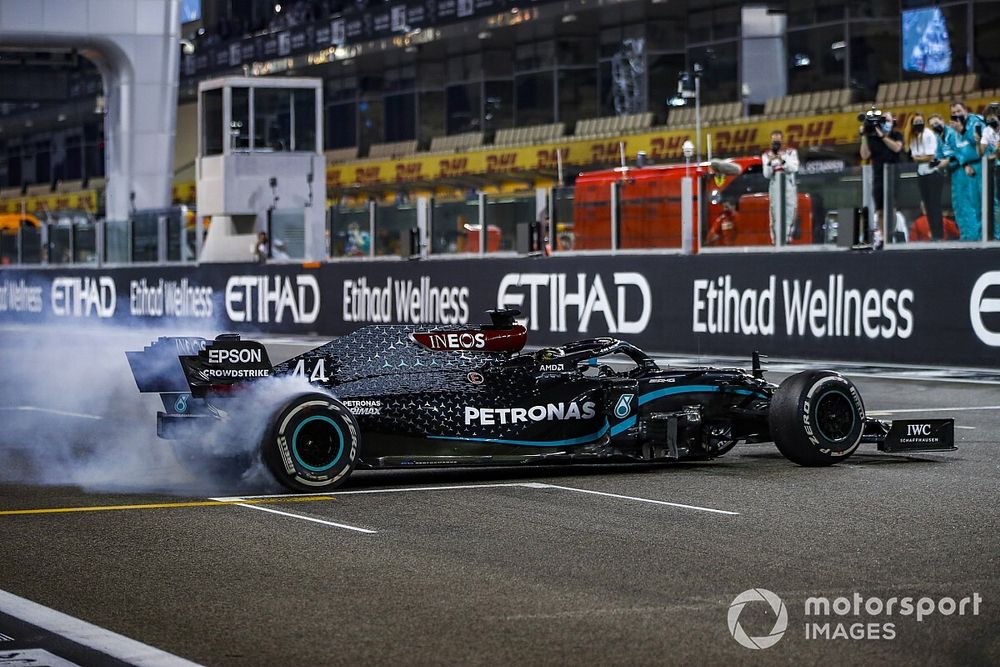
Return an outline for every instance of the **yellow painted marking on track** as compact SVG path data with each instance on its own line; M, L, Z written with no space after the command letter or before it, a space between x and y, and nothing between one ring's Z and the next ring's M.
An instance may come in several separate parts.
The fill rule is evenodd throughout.
M250 500L198 501L163 503L133 504L100 506L87 506L52 508L43 508L8 510L0 510L0 516L31 515L85 512L120 511L129 510L162 509L221 506L245 504L282 503L297 503L334 500L337 498L330 496L299 496L299 497Z

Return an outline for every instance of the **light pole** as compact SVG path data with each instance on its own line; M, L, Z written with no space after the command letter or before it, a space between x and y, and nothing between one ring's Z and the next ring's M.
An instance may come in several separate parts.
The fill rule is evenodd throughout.
M700 79L704 68L699 63L693 63L691 72L685 71L679 74L677 95L668 102L672 106L684 106L688 100L693 99L695 104L695 118L696 132L695 143L696 159L700 163L702 153L700 89ZM693 88L690 86L693 78Z

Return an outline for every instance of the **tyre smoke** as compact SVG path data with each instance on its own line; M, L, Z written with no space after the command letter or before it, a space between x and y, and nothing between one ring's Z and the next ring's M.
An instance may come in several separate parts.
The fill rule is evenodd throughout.
M0 331L0 470L0 482L33 485L68 485L91 491L144 492L185 495L208 495L269 492L281 490L261 461L258 444L275 408L291 394L310 390L305 380L288 378L262 381L242 398L227 401L228 428L208 431L196 441L181 444L156 437L156 411L164 409L158 394L139 394L125 355L126 350L140 350L165 332L107 326L80 328L4 327ZM183 333L213 338L216 332L197 331Z

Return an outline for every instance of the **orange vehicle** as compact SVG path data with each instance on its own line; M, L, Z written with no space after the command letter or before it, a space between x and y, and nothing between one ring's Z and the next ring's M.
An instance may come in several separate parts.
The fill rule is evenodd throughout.
M28 227L36 230L41 227L41 221L35 216L30 214L12 213L0 213L0 264L5 265L11 264L17 261L17 241L18 231L23 227Z
M574 250L607 249L611 247L611 183L619 182L619 249L682 248L681 179L688 174L694 179L693 193L703 192L699 205L697 197L693 205L695 222L700 221L701 238L694 237L694 247L718 245L771 245L767 183L762 174L760 158L747 157L701 163L696 165L673 164L586 172L576 178L574 198ZM807 244L813 241L813 202L810 195L799 193L798 197L797 222L793 229L792 244ZM715 225L723 233L711 234Z

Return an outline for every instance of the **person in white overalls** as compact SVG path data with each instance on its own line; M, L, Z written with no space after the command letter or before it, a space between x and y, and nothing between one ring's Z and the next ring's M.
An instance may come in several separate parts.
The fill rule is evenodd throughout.
M781 221L781 184L783 179L785 184L784 218L785 224L785 231L782 239L784 244L788 244L794 235L797 205L797 195L796 174L799 169L799 157L795 148L783 146L783 134L779 129L771 133L771 149L762 155L763 174L769 181L769 203L772 245L776 243L776 239L783 236L778 231Z

